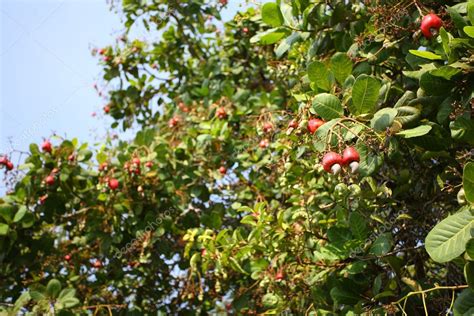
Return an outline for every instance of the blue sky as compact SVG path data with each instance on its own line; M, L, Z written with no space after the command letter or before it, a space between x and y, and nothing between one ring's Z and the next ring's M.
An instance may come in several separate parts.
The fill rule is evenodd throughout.
M55 132L62 136L77 137L83 140L92 140L95 134L104 135L107 124L91 116L92 111L100 112L103 102L92 87L101 72L96 60L90 54L90 48L95 45L102 45L113 42L121 30L120 17L109 10L105 0L64 1L18 0L1 0L1 42L0 51L1 61L0 154L11 150L10 139L15 149L26 150L30 142L41 142L42 137L46 137Z
M26 151L31 142L41 142L43 137L47 137L53 133L70 138L76 137L81 141L93 142L100 139L105 134L110 122L101 117L104 102L92 87L99 77L101 69L90 53L91 47L100 47L113 43L123 30L119 15L110 10L106 0L0 0L1 31L0 52L1 61L0 136L0 153L10 152L11 148ZM229 1L233 2L223 14L228 20L243 1ZM99 114L95 118L91 116L92 111Z
M102 109L106 102L93 88L94 83L100 82L101 69L96 58L92 57L90 52L93 47L101 47L115 43L117 37L123 33L123 29L120 15L111 10L107 0L0 0L0 150L0 155L10 153L13 149L27 152L30 143L41 143L44 138L49 138L53 133L69 139L78 138L80 142L96 143L103 139L112 121L102 115ZM240 6L244 4L245 0L231 0L227 9L222 12L225 21L231 19ZM11 158L15 166L26 157L15 153ZM140 30L134 30L131 35L137 37L143 37ZM6 188L0 183L0 196ZM129 133L121 137L131 138ZM93 112L97 113L96 117L91 116Z

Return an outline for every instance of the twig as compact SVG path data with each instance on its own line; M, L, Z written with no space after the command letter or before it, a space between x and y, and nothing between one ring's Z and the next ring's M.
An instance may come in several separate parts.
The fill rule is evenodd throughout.
M104 307L110 310L112 308L117 308L119 309L124 308L127 306L124 304L100 304L96 305L93 305L80 307L83 309L97 309L104 308Z
M441 286L435 285L435 287L428 289L424 290L416 291L411 292L406 295L399 300L391 304L398 304L402 302L402 301L406 301L410 296L414 295L423 294L434 291L441 290L449 289L450 290L456 290L468 288L468 285L447 286Z

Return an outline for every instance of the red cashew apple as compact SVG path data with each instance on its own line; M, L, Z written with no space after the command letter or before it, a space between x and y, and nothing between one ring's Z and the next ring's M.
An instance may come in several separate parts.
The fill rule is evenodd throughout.
M288 126L289 128L293 128L294 129L298 127L298 125L299 125L297 120L294 119L290 121Z
M5 165L6 165L9 160L7 159L9 158L7 158L3 156L4 157L0 157L0 164Z
M71 255L68 254L64 256L64 258L66 261L70 261L71 259Z
M273 126L270 122L266 122L265 124L264 122L263 129L262 127L264 133L269 133L271 130L272 132Z
M186 106L184 102L182 102L182 101L178 103L178 108L182 111L187 113L188 111L189 113L189 107Z
M99 260L95 260L93 263L93 267L96 268L101 268L102 266L102 262Z
M133 163L134 164L138 166L139 166L141 162L139 158L135 157L135 159L134 157L132 161Z
M42 205L45 203L48 197L48 195L44 195L39 198L39 203Z
M324 155L322 162L322 165L325 171L331 173L335 174L339 173L343 164L343 160L341 156L338 154L334 152L329 152Z
M171 128L175 127L179 122L179 118L175 117L171 118L168 122L168 126Z
M13 163L11 161L7 161L6 165L5 165L7 169L8 171L9 169L9 171L13 169L14 167Z
M105 105L103 109L106 114L110 112L110 108L107 104L106 107Z
M107 169L108 165L108 163L106 162L104 162L100 164L99 167L99 171L103 171L103 170Z
M343 165L348 166L351 168L351 172L355 172L357 171L359 166L360 156L357 150L353 147L347 147L343 152Z
M267 148L269 145L269 140L267 139L262 139L259 144L259 147L263 149Z
M49 140L45 140L42 144L41 147L44 152L46 152L51 153L52 151L52 145L50 141Z
M119 181L117 179L113 178L108 180L108 185L111 190L116 190L119 186Z
M55 179L54 176L50 175L46 177L45 182L46 184L50 186L54 184L55 183Z
M226 167L222 166L219 168L219 172L223 175L225 175L227 171Z
M423 17L420 28L421 31L425 37L425 38L429 39L436 35L443 24L442 20L435 14L431 13Z
M216 110L216 115L219 119L223 119L227 117L227 114L225 108L221 107Z
M275 276L275 280L280 281L284 279L284 275L282 271L278 271Z
M308 129L311 134L314 134L320 126L321 126L325 123L323 120L315 118L308 120Z

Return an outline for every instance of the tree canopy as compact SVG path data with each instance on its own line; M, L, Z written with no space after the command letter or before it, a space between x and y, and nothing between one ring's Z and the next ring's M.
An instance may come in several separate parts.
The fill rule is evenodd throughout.
M0 314L97 315L194 314L383 315L434 315L451 311L456 315L474 315L474 1L394 1L280 0L245 7L230 21L222 23L220 14L227 0L125 0L112 5L123 18L125 32L114 44L92 51L103 68L103 86L108 100L103 112L113 118L112 128L119 134L95 145L51 135L42 145L31 144L22 166L12 166L10 160L19 152L6 153L0 161L11 189L0 201ZM132 38L135 26L147 31L145 39ZM136 134L132 141L122 140L119 132L131 130Z

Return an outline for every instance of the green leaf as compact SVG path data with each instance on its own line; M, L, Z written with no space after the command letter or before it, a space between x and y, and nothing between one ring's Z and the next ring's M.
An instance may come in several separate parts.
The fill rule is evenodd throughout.
M408 101L415 99L416 95L413 91L407 90L402 96L396 103L394 106L394 108L398 108L406 105Z
M12 221L12 217L14 216L16 208L13 205L5 203L4 204L0 204L0 216L8 223L10 223Z
M453 109L452 105L454 101L454 100L451 96L449 97L448 97L440 104L436 118L438 122L438 123L443 124L447 121Z
M443 59L442 56L438 55L428 51L410 50L409 49L409 53L418 57L419 57L431 60L441 60Z
M291 47L294 43L300 39L301 39L301 35L299 32L295 32L281 42L279 46L275 48L275 53L277 57L278 58L282 57Z
M386 130L386 128L390 127L392 124L398 112L396 109L392 108L383 108L375 113L373 118L371 121L371 127L375 130L381 132Z
M2 223L0 223L0 236L4 236L8 234L9 228L10 227L6 224Z
M284 21L283 16L278 5L277 4L273 2L268 2L270 3L265 3L262 8L262 21L267 24L273 27L281 26L282 25Z
M382 284L382 280L383 274L380 274L374 279L373 283L372 290L373 295L377 295L380 291Z
M400 136L404 138L408 138L419 137L427 134L431 131L432 127L428 125L421 125L417 127L412 129L404 130L400 132L399 131L396 135Z
M327 122L320 127L318 129L315 134L315 140L313 143L314 149L318 151L322 151L326 150L326 140L328 136L329 132L340 120L339 117L338 119L334 119Z
M312 103L313 108L316 112L319 115L325 120L330 120L338 118L343 116L343 109L340 101L336 96L327 93L317 94Z
M46 292L48 296L54 299L57 298L61 290L61 282L56 279L51 279L48 283L46 288Z
M77 159L78 161L83 162L88 161L92 156L92 152L89 150L82 150L78 152Z
M452 36L452 35L447 32L444 27L441 27L439 31L439 33L441 40L444 52L448 56L448 60L451 53L451 49L450 44Z
M80 302L79 299L78 299L74 297L69 297L61 299L61 304L66 308L70 308L79 305Z
M398 122L403 125L406 125L414 122L420 117L421 113L421 112L418 108L410 106L401 106L397 108L397 115L395 119Z
M468 119L464 117L458 117L455 121L450 123L451 135L452 138L461 141L463 141L472 145L474 145L474 121L470 119Z
M390 251L392 247L392 238L390 234L386 233L381 235L375 240L370 249L370 253L375 255L378 256L383 255Z
M21 206L18 211L15 215L13 219L13 223L14 221L15 223L21 221L25 215L27 211L27 210L26 206Z
M333 83L332 74L326 66L322 62L316 61L309 64L307 69L308 73L308 77L310 81L315 82L318 87L328 92L331 88Z
M344 53L339 52L332 56L332 57L330 61L330 67L332 71L334 74L336 80L342 85L345 81L348 76L352 73L352 69L353 65L351 59Z
M431 75L429 72L426 72L420 76L420 87L429 95L441 95L449 93L453 86L453 83L443 78Z
M471 238L466 244L466 252L468 256L469 256L471 260L474 260L474 238Z
M234 257L229 257L229 260L232 268L236 271L244 274L248 274L241 266L238 262Z
M23 228L27 228L31 227L34 223L35 222L35 218L32 212L26 212L24 216L21 221L21 224Z
M474 216L469 208L470 207L463 207L461 211L453 215L449 216L434 227L426 237L425 244L426 249L431 258L437 262L447 262L461 255L465 250L466 244L471 237L471 231L474 227Z
M471 203L474 203L474 162L470 162L465 165L463 172L463 186L465 193L466 200Z
M330 242L338 247L343 247L343 246L347 241L351 240L351 232L349 229L342 227L332 226L327 232L328 238Z
M330 295L333 300L337 305L346 304L352 305L357 303L360 299L360 297L356 294L344 288L337 287L335 287L330 290Z
M474 26L465 26L463 29L463 30L469 37L474 38Z
M280 5L280 9L282 16L283 14L284 23L289 26L295 28L297 23L297 22L294 16L293 15L293 10L292 6L282 1L280 2L279 0Z
M46 299L46 296L41 292L37 290L30 290L30 292L29 292L32 299L38 302L43 300Z
M468 316L473 315L469 313L474 307L474 291L470 289L466 289L461 292L461 293L456 299L456 300L453 307L453 311L455 316Z
M28 291L24 291L20 296L15 302L14 307L15 307L15 311L18 313L20 309L26 305L31 299L30 293Z
M352 212L349 217L349 226L353 236L360 240L362 240L366 238L369 232L368 229L367 225L367 221L365 219L361 214L356 212Z
M353 104L355 108L355 114L371 114L375 112L375 108L379 95L381 84L379 80L364 74L358 77L355 82L353 88L352 92L352 96Z
M474 262L470 261L469 261L465 264L464 268L464 272L465 278L469 287L471 290L474 289Z
M74 297L76 293L76 290L71 288L66 288L61 291L58 297L60 300L65 298Z
M434 76L443 78L447 80L451 80L451 78L461 73L461 70L450 66L444 66L430 71L429 73Z
M241 221L239 221L243 224L247 224L250 225L255 226L257 225L257 221L258 221L255 216L251 215L246 215L248 216L243 217Z
M449 13L451 17L452 21L457 29L462 30L467 24L463 17L458 13L454 7L452 7L446 6L446 8Z
M368 147L361 143L358 143L356 146L360 156L360 160L358 172L359 172L361 176L368 176L372 174L378 170L382 166L383 162L383 156L378 153L371 151Z
M263 45L269 45L273 44L277 42L289 33L285 30L281 28L273 28L263 32L261 32L252 37L250 40L251 43L256 43L258 42Z
M474 2L471 0L467 2L467 16L472 26L473 24L474 26Z

